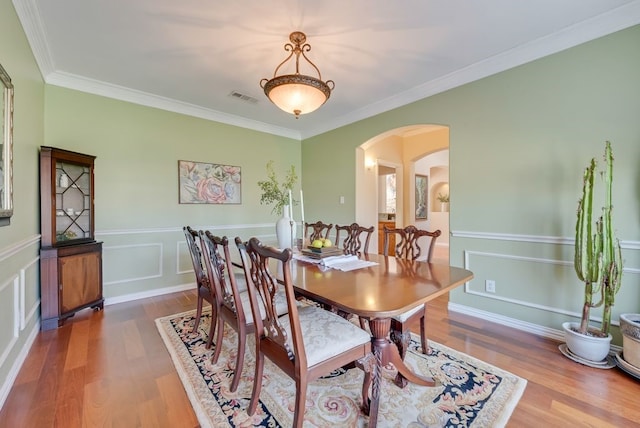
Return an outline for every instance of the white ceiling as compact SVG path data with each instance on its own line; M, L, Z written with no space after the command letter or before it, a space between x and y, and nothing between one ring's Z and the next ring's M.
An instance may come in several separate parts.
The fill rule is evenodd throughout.
M132 0L12 0L47 83L294 138L306 138L388 110L640 23L640 0L264 0L260 1ZM332 79L336 86L328 102L318 110L299 119L276 108L264 95L258 81L272 77L275 67L287 56L283 48L291 31L304 31L312 48L308 55L321 71L323 80ZM255 104L228 95L234 91L256 98Z

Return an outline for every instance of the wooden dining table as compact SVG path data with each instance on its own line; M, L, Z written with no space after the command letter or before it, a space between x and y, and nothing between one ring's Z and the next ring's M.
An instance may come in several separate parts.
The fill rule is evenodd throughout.
M347 314L352 314L368 320L372 336L372 350L374 358L372 387L370 403L363 403L364 410L369 412L369 427L375 427L377 422L383 367L391 363L406 380L423 386L433 386L437 384L433 379L418 375L405 365L395 344L390 341L391 318L434 299L448 292L473 278L473 272L447 264L431 263L407 260L376 254L367 254L359 257L378 264L349 271L323 268L319 265L296 259L291 262L292 281L297 294Z

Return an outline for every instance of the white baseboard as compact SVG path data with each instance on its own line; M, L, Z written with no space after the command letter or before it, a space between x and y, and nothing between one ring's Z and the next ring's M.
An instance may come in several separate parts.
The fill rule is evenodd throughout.
M194 283L184 284L169 287L165 287L156 289L109 298L105 298L105 306L137 300L171 293L192 290L196 289L195 281Z
M34 342L40 330L40 321L39 319L34 324L32 329L27 338L22 348L16 358L6 378L0 387L0 409L2 408L5 402L21 368Z
M448 302L448 309L451 311L471 316L526 332L539 336L556 340L560 342L564 342L564 333L562 330L554 329L512 318L486 311L451 302ZM612 352L618 352L622 350L621 346L611 345Z

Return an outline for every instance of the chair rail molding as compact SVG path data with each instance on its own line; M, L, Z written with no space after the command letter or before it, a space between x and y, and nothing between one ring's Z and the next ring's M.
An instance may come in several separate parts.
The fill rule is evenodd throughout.
M4 248L0 249L0 262L1 262L11 257L17 255L21 251L32 245L37 243L39 244L41 236L38 234L24 239L16 242Z
M165 233L177 232L182 234L182 226L177 227L157 228L129 229L96 230L95 234L100 236L119 235L144 234ZM266 228L270 228L274 230L273 235L275 235L275 221L271 223L241 224L225 225L194 225L191 227L195 230L213 230L217 231L226 230L257 229Z
M485 232L461 231L450 231L451 237L465 238L520 242L539 243L566 245L574 245L576 239L567 237L557 236L532 235L516 234L509 234ZM640 250L640 241L620 241L622 249Z
M580 318L582 314L578 312L565 310L561 308L538 304L518 299L504 297L491 293L477 291L470 289L470 283L466 282L464 286L464 291L471 295L475 295L490 299L548 312ZM476 255L481 256L522 261L543 264L549 264L565 266L573 266L573 261L569 261L529 257L487 252L464 250L464 268L472 271L470 260L470 256ZM623 272L639 274L640 269L636 268L624 268ZM595 321L602 322L601 318L595 317L589 318ZM612 325L619 325L617 321L611 321Z
M163 276L163 243L145 243L143 244L131 244L108 246L103 246L103 254L107 254L119 250L126 250L135 248L150 247L158 247L157 268L157 272L151 274L134 277L130 277L104 282L104 286L136 281L149 279L160 278Z

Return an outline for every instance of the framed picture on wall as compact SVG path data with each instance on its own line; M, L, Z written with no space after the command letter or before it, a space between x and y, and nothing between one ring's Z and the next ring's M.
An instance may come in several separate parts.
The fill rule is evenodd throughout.
M415 220L427 220L428 206L427 202L428 200L428 176L416 174L415 177Z
M180 160L178 161L179 173L179 204L241 204L241 167L219 164Z

